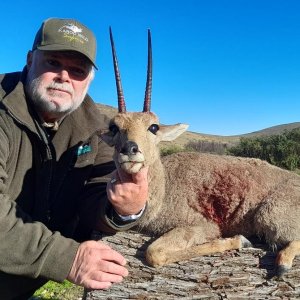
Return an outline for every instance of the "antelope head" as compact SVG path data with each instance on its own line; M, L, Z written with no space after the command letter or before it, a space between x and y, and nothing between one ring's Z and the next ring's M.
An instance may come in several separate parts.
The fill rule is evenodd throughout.
M161 125L157 116L150 111L152 84L152 56L151 33L148 29L148 56L147 79L144 102L143 112L126 112L126 108L117 59L111 28L110 29L110 37L115 75L118 99L118 113L110 122L109 130L103 133L102 137L104 141L115 148L114 159L117 168L121 168L126 172L130 174L136 173L144 166L148 166L155 163L160 158L158 143L161 141L171 141L175 139L187 129L188 125L184 124L166 125Z

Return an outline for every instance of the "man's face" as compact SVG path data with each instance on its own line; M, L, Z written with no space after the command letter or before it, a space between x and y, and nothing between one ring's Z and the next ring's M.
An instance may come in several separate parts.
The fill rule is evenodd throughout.
M27 59L27 67L28 71L26 87L26 91L33 102L37 111L46 122L52 122L59 119L73 111L81 104L87 92L89 85L93 78L93 72L91 64L85 57L78 53L69 51L65 52L59 51L44 51L36 50L33 52L29 52Z

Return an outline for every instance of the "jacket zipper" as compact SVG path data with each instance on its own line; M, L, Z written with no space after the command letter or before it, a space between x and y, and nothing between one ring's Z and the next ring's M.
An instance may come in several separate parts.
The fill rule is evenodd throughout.
M47 207L46 214L47 222L48 224L51 220L51 210L50 199L51 188L53 173L53 154L51 150L51 148L47 142L46 146L47 158L49 161L50 162L49 167L49 174L47 178L48 181L47 184L46 202L45 204Z

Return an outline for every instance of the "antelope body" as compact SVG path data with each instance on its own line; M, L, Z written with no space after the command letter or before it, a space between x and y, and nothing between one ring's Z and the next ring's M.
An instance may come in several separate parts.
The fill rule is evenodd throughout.
M273 249L282 248L278 254L276 263L278 274L281 275L291 267L294 256L300 254L300 176L269 164L258 159L183 152L160 158L159 142L173 140L187 129L187 125L179 124L168 126L159 124L158 117L150 111L151 80L152 76L151 41L149 32L148 37L148 74L143 112L130 113L126 111L112 36L111 37L118 94L119 113L112 119L110 130L101 136L110 145L115 147L114 158L117 168L121 168L131 174L137 172L144 166L149 166L149 197L146 211L138 226L142 230L160 237L148 247L146 257L150 265L157 266L217 252L251 246L251 244L245 237L256 235L263 237Z

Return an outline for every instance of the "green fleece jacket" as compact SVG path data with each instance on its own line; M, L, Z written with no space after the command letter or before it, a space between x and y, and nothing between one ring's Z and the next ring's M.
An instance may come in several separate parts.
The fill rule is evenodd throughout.
M50 134L50 139L48 132L39 122L29 100L25 98L23 82L26 76L26 71L14 73L0 75L0 236L0 272L25 276L33 278L42 277L53 280L61 281L67 277L79 245L78 241L88 237L93 228L108 232L113 232L130 228L134 223L122 226L116 225L106 214L109 209L109 205L105 191L109 173L113 170L112 151L100 138L96 131L107 128L108 120L101 113L88 95L79 108L63 119L54 135Z

